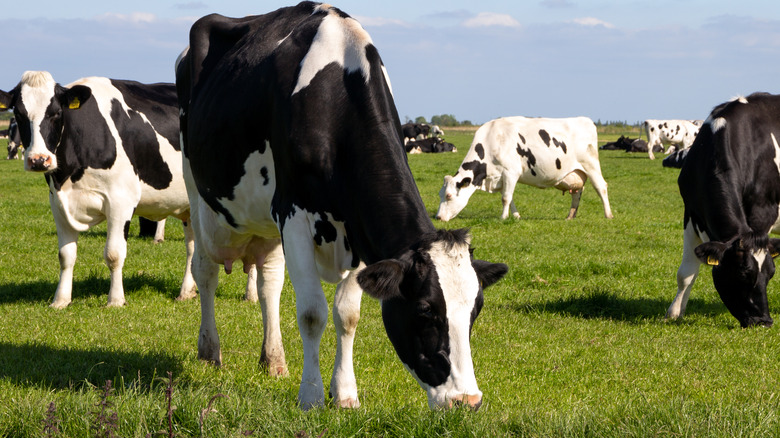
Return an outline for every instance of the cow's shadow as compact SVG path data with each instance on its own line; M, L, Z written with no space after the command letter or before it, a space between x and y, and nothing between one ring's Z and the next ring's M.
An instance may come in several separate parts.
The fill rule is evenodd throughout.
M638 298L627 298L608 291L598 290L578 296L559 298L541 303L520 305L515 305L513 310L523 313L548 313L587 319L599 319L621 321L636 324L663 318L673 297L668 299ZM692 298L688 302L686 314L718 315L728 311L722 303Z
M65 347L59 348L36 344L26 344L22 345L0 342L0 378L16 385L66 390L105 386L108 380L112 381L111 386L119 390L130 389L145 392L165 384L160 378L167 378L167 373L171 372L177 386L182 384L183 366L180 359L165 352L152 352L146 353L111 351L99 348L79 349Z
M52 282L45 281L19 282L0 284L0 304L32 302L52 302L58 283L58 278L54 278ZM131 295L135 291L146 287L158 290L160 294L174 298L179 294L180 285L174 285L158 277L141 274L135 274L123 277L123 284L126 296ZM106 267L105 277L99 277L94 274L90 274L84 279L74 279L72 296L74 300L81 298L100 296L107 296L111 285Z

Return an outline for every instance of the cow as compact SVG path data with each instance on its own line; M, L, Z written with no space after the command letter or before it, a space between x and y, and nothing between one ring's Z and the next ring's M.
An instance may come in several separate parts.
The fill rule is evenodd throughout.
M153 238L155 243L159 243L164 241L165 219L158 221L153 221L139 216L139 237L149 238Z
M663 150L663 142L671 143L679 148L687 148L692 145L700 128L694 121L688 120L660 120L648 119L643 122L643 127L647 135L648 153L651 160L655 158L653 153L655 145L660 145Z
M435 137L443 137L445 134L443 130L437 125L432 125L430 129L431 129L431 135Z
M20 133L15 118L11 118L8 131L8 143L7 148L8 152L7 159L9 160L14 159L18 159L20 148L22 146Z
M666 314L667 318L678 319L684 315L689 296L702 263L712 266L713 284L726 307L742 326L771 326L773 322L768 310L767 285L775 271L774 259L780 252L780 239L769 238L768 233L780 231L777 212L780 205L780 120L776 117L780 110L780 95L756 93L719 105L713 109L688 153L679 174L678 185L684 203L682 260L677 273L678 291Z
M616 141L607 143L600 147L601 150L623 150L627 152L647 152L648 150L647 141L640 139L632 139L621 135ZM653 148L653 152L663 152L663 148L659 145L655 145Z
M10 92L0 91L0 108L13 108L24 149L24 169L43 173L49 188L49 200L57 231L60 268L59 281L51 307L64 308L71 302L73 271L76 259L78 234L104 221L108 222L104 259L111 272L107 306L122 306L126 303L122 281L122 270L127 251L126 240L127 228L134 213L157 221L171 215L183 220L187 252L187 261L179 298L194 296L195 284L190 271L193 244L191 227L188 222L189 206L181 170L181 156L178 139L178 109L175 84L148 84L97 77L83 78L65 86L59 85L47 71L29 71L24 73L18 85Z
M403 140L405 144L410 140L421 139L427 138L430 132L430 125L426 124L411 123L407 123L402 126Z
M297 318L303 346L304 365L297 399L302 410L324 404L324 387L319 366L319 344L328 318L328 306L320 281L338 283L333 304L333 320L337 335L337 350L329 393L338 407L360 406L351 355L362 291L380 301L386 332L400 360L427 393L430 407L463 404L478 409L482 399L474 371L468 334L483 304L483 289L501 279L509 267L470 258L470 234L465 230L437 230L429 218L407 163L402 143L401 127L384 65L368 33L350 16L331 5L305 2L261 15L235 19L213 14L199 19L190 30L189 48L178 58L176 78L180 101L185 177L196 239L193 271L201 296L202 315L197 356L220 365L222 360L214 313L214 293L219 263L227 265L239 257L262 262L280 237L286 265L296 296Z
M555 119L549 118L529 118L518 116L494 119L479 127L460 167L454 176L445 176L443 185L439 193L440 203L435 218L445 222L455 217L466 205L471 195L478 189L491 193L501 191L503 206L501 218L508 219L510 207L515 218L520 217L512 198L517 182L541 188L555 187L560 190L570 192L572 198L571 207L567 219L575 218L584 184L588 177L602 201L606 218L613 218L607 195L607 184L601 173L598 153L596 125L587 117Z
M404 145L406 152L412 154L431 153L448 152L457 152L457 148L451 143L445 141L441 138L437 137L433 137L420 140L411 140Z
M683 149L677 150L669 155L663 159L662 164L663 167L672 168L682 168L684 162L690 150L690 148Z

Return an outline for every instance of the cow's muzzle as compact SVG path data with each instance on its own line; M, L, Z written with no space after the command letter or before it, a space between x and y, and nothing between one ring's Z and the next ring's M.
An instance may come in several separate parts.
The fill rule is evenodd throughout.
M28 166L28 170L35 171L49 171L52 165L52 157L47 155L35 155L29 157L27 161Z

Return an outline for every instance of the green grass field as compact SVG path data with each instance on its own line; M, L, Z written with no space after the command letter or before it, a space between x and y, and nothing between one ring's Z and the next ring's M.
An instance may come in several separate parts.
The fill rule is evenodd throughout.
M486 291L485 307L474 326L472 341L477 379L485 398L481 410L429 411L424 393L398 360L384 332L377 302L365 296L355 347L355 366L362 408L346 411L330 406L304 413L295 406L302 365L301 343L295 319L294 294L288 282L282 298L282 326L290 377L269 378L258 366L262 325L259 306L242 301L245 278L237 268L231 276L220 273L216 315L222 342L224 366L218 369L198 360L196 344L200 316L199 301L176 302L185 254L180 223L169 219L163 244L130 237L124 273L127 307L105 308L110 277L102 259L105 225L81 234L72 305L60 311L48 308L58 281L57 241L43 176L24 172L20 161L0 161L0 436L128 437L169 436L170 424L175 436L239 437L244 436L333 437L518 436L567 437L638 436L747 437L780 435L780 345L777 328L743 330L721 303L706 267L695 285L684 321L665 322L664 314L676 291L675 275L682 247L682 204L676 185L677 170L662 168L661 161L619 151L602 151L601 162L615 218L607 221L598 198L588 183L575 221L565 221L571 199L557 191L518 186L514 197L522 218L500 221L501 195L478 192L457 218L438 227L471 229L476 257L510 265L508 276ZM455 172L467 150L473 133L453 130L446 138L458 146L459 153L408 156L410 165L431 218L435 214L443 175ZM322 342L321 363L327 391L335 349L335 334L330 323ZM771 312L778 316L777 279L769 284ZM168 371L173 375L170 422L166 392ZM334 287L328 284L325 289L331 303ZM617 139L619 133L608 133L601 140ZM112 389L107 397L103 392L108 379ZM130 235L138 235L136 221Z

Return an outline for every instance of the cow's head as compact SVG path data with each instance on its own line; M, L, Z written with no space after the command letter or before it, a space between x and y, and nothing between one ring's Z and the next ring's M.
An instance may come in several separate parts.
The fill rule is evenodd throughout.
M466 172L459 172L454 176L445 175L443 185L439 192L440 200L440 205L435 217L440 220L445 222L455 217L467 204L470 197L478 187L474 184L471 170Z
M365 292L381 301L383 319L388 336L402 362L426 392L430 407L448 407L462 403L476 409L481 405L482 394L477 385L472 361L469 337L472 325L483 305L483 290L503 277L509 268L503 264L495 264L471 258L467 230L444 231L440 230L416 248L409 250L398 258L385 260L366 267L358 276L358 281Z
M775 272L774 258L780 253L780 239L771 239L767 236L758 236L751 233L746 233L725 243L713 241L702 244L695 248L696 255L703 262L713 267L712 273L714 285L724 303L733 316L739 321L742 327L758 325L769 327L774 323L768 311L767 284Z
M25 147L24 158L26 170L50 172L57 168L57 149L62 139L64 119L67 111L76 110L91 96L91 91L88 87L79 85L68 88L63 87L56 83L49 72L29 71L23 74L21 82L10 92L0 92L0 107L13 108L22 143Z

